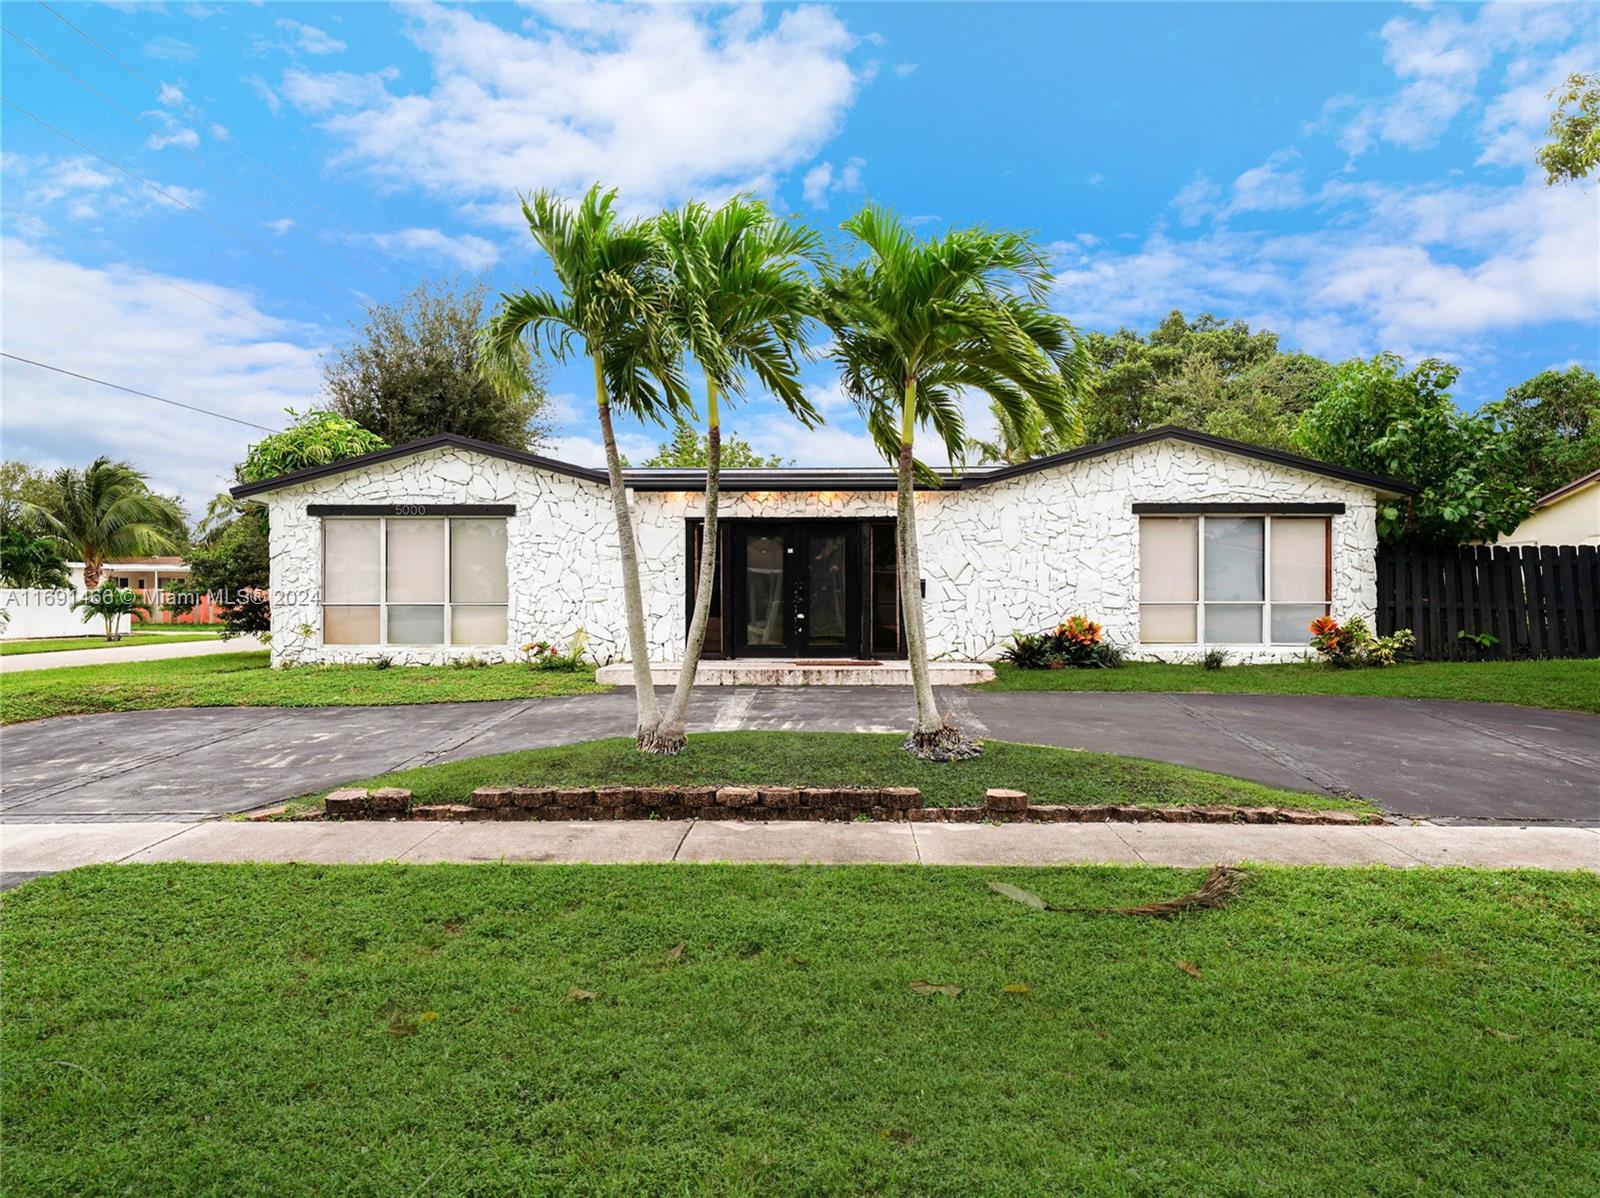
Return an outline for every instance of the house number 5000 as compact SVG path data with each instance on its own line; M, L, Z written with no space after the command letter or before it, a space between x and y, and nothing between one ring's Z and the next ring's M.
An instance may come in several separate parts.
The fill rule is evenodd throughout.
M394 515L399 516L423 516L428 514L427 505L417 504L402 504L394 506Z

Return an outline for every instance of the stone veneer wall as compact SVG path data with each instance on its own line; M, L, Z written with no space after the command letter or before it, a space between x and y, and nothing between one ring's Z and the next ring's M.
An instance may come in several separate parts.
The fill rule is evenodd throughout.
M1107 637L1139 657L1186 661L1201 651L1138 644L1138 520L1131 505L1146 502L1344 503L1347 511L1333 518L1334 612L1371 618L1376 604L1375 495L1366 487L1168 439L967 491L918 493L918 512L930 650L936 657L990 660L1013 630L1038 630L1078 611L1104 624ZM272 493L273 662L365 660L382 653L404 663L436 662L471 651L483 657L515 656L515 649L320 647L320 521L304 514L307 503L515 503L508 535L511 645L539 638L562 641L586 626L593 655L602 662L623 657L624 621L615 536L606 489L600 485L451 448ZM653 660L677 661L684 633L685 519L703 514L703 495L679 492L644 492L633 496ZM815 492L724 493L721 517L844 517L893 516L893 493ZM1237 661L1295 660L1305 649L1229 647Z

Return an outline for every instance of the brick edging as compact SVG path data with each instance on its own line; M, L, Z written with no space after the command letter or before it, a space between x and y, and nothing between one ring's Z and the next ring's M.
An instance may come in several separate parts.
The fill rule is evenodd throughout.
M413 804L411 791L398 788L336 790L327 796L323 815L337 819L485 820L611 820L660 819L959 822L1127 822L1346 825L1387 822L1382 817L1349 812L1267 807L1207 806L1144 807L1125 804L1079 805L1031 805L1026 792L996 789L987 790L984 804L958 807L925 806L917 788L825 788L772 786L633 787L611 786L594 788L480 787L462 804Z

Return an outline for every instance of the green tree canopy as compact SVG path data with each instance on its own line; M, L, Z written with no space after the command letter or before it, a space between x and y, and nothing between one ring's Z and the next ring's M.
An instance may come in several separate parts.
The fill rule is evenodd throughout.
M19 460L6 460L0 463L0 529L19 529L34 535L41 535L45 532L43 523L37 512L37 507L50 490L50 474Z
M247 512L217 529L202 543L191 550L188 560L190 571L188 583L190 592L211 594L215 601L214 610L225 626L224 636L270 631L270 610L267 600L270 583L270 558L267 522L263 517L265 513Z
M1550 98L1557 100L1557 106L1551 117L1548 132L1551 140L1537 152L1538 160L1545 170L1548 184L1581 181L1600 164L1600 72L1570 74L1563 85L1551 92Z
M324 384L333 410L392 445L448 432L518 449L533 448L549 435L544 370L531 362L517 389L499 389L479 374L477 341L487 290L482 284L459 292L440 282L423 282L396 302L370 305L354 340L324 360Z
M1410 539L1448 543L1490 539L1517 526L1531 507L1533 492L1515 478L1509 440L1501 436L1493 416L1464 414L1448 393L1459 372L1453 365L1430 358L1409 371L1397 355L1381 354L1370 360L1353 360L1336 367L1320 399L1301 420L1294 435L1297 448L1315 458L1397 478L1418 487L1418 493L1407 501L1380 504L1377 523L1380 538L1387 541Z
M8 587L49 589L68 586L70 580L70 572L59 543L49 536L35 535L21 527L14 525L0 529L0 583Z
M660 444L656 453L642 464L648 467L706 468L708 461L709 435L696 430L689 424L681 422L676 426L671 440ZM728 468L777 467L786 464L781 455L762 455L736 434L724 433L721 437L720 453L721 467Z
M1509 458L1520 479L1539 496L1600 468L1600 376L1576 364L1565 370L1545 370L1506 392L1504 399L1485 406L1484 413L1498 421L1509 444Z
M311 411L301 415L290 409L288 414L293 422L289 428L251 445L244 461L234 471L240 483L257 482L299 470L328 464L388 447L387 442L347 417L328 411Z

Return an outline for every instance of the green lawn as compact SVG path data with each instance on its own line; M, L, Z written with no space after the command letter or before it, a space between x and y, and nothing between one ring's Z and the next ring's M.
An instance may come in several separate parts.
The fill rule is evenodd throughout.
M917 786L929 806L978 805L989 787L1024 789L1038 804L1237 805L1373 812L1378 808L1358 800L1273 788L1248 781L1157 762L1043 746L986 740L981 758L951 763L924 763L905 754L901 734L744 731L694 734L682 755L667 758L638 754L631 738L615 738L466 759L392 773L356 783L363 786L397 786L411 789L415 802L462 802L479 786L717 785L759 783L800 786Z
M1021 670L1002 662L996 664L997 680L976 689L1033 691L1038 690L1364 695L1394 697L1485 701L1600 713L1600 659L1468 663L1432 662L1369 670L1331 670L1320 664L1237 665L1210 672L1197 665L1129 663L1119 670Z
M102 635L9 641L0 642L0 656L37 654L82 649L115 648L216 639L217 633L201 630L166 633L151 633L145 632L125 633L119 641L107 641Z
M492 700L588 693L608 689L595 684L592 671L577 673L537 672L519 664L478 668L430 667L315 666L270 670L266 650L233 654L33 671L8 675L0 687L0 723L7 724L60 715L171 707L241 706L315 707L345 705L387 705L469 700Z
M1258 869L1229 907L1162 920L1033 912L986 889L991 877L1020 884L1059 906L1130 905L1190 890L1200 872L1143 868L1021 869L263 865L98 867L32 882L2 898L5 1189L16 1194L350 1195L693 1194L781 1195L1592 1194L1600 1163L1600 880L1593 875L1424 870ZM919 980L961 987L956 997L913 990Z

